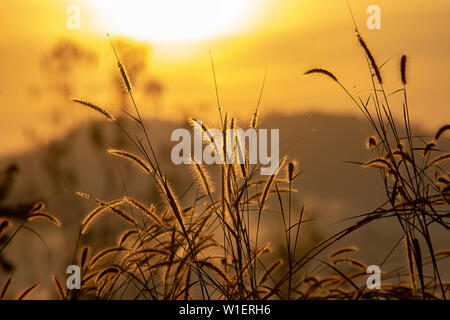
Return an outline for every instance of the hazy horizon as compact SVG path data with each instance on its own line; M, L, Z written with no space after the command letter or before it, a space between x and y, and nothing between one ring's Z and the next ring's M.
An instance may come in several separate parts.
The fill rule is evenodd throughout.
M236 22L237 27L200 39L163 42L142 39L143 33L136 37L126 30L120 33L120 25L107 27L108 14L83 1L15 1L7 0L2 2L5 23L0 64L2 71L0 97L2 102L0 123L2 154L26 149L32 144L30 134L39 136L41 140L49 140L90 117L86 112L77 110L67 100L73 96L93 99L109 110L118 111L120 107L110 93L118 88L111 79L117 72L112 51L105 33L110 28L114 38L121 37L131 44L147 50L143 58L146 64L135 83L137 96L143 93L147 79L153 79L161 84L163 90L157 100L140 97L138 102L143 106L143 113L149 117L183 119L188 116L200 114L209 120L216 119L216 98L209 54L211 50L215 65L220 99L223 109L246 121L250 118L257 102L266 70L267 79L261 102L261 112L270 113L274 110L288 114L313 110L339 114L355 114L359 111L335 84L323 77L306 77L302 74L311 67L322 67L331 71L353 92L365 99L370 84L363 54L356 40L353 25L346 1L293 1L247 0L246 6L258 7ZM445 25L445 12L450 12L450 2L442 0L428 6L419 1L378 1L381 11L381 30L369 30L366 25L368 1L350 2L360 31L365 37L379 64L389 61L382 69L387 91L391 93L400 87L399 60L402 53L408 54L408 91L412 122L431 130L443 124L450 114L446 101L450 98L446 85L450 81L448 56L450 52ZM51 87L57 76L42 70L42 59L62 40L69 40L96 56L95 63L73 62L73 69L67 78L73 80L70 96L61 95ZM67 7L74 4L81 7L81 30L70 30L66 27ZM48 128L49 117L54 117L59 125ZM393 107L395 114L401 117L401 105ZM21 19L15 19L15 12L21 14Z
M448 28L449 1L335 0L4 0L0 2L0 103L0 287L7 298L72 299L298 299L446 299L449 271L450 119L450 46ZM235 129L247 130L247 139L234 138ZM373 270L376 281L376 286L365 280ZM244 164L225 160L242 158L241 150L246 156ZM67 266L75 266L73 277L67 275ZM80 282L75 287L66 278Z

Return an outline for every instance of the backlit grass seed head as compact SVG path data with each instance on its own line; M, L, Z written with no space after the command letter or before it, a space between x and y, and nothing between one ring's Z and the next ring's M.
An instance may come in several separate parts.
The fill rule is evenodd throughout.
M153 205L150 209L135 199L129 196L127 196L123 199L138 209L144 214L147 216L157 224L161 226L163 225L163 223L160 219L155 213L154 211L154 207Z
M132 230L125 231L120 237L118 241L118 245L120 246L124 246L123 245L128 239L129 238L133 235L138 233L138 231L131 229Z
M286 174L285 178L281 178L276 181L277 183L281 183L281 184L290 182L294 181L299 174L298 170L300 165L299 166L299 162L297 160L293 160L289 162L289 163L286 167Z
M288 178L291 183L293 181L294 171L294 163L292 162L290 162L288 166Z
M105 269L101 272L98 275L95 280L96 283L99 283L102 279L108 275L113 274L117 274L121 272L120 268L117 266L112 266L114 267L109 267Z
M260 205L261 211L264 210L265 204L269 195L272 185L281 168L283 167L287 157L285 155L280 162L279 165L279 166L275 173L268 178L266 183L265 187L261 196Z
M406 55L403 55L401 58L400 68L401 70L401 79L403 84L405 85L407 84L406 73L406 65L407 59Z
M354 259L342 258L340 259L336 259L338 260L333 261L333 265L336 265L340 263L348 263L348 264L353 266L357 268L359 268L365 270L367 269L367 266L363 263L359 261Z
M154 248L145 248L143 249L139 249L135 251L130 252L124 256L123 255L122 261L128 263L138 263L143 265L144 264L149 262L152 258L161 257L166 258L173 259L174 255L173 253L167 250L160 249Z
M385 159L383 158L377 158L373 160L367 162L362 165L365 168L370 167L374 167L381 168L387 170L392 170L391 164Z
M403 144L402 146L401 144L397 146L397 149L392 152L393 156L401 157L404 160L414 165L413 161L409 155L403 149Z
M170 184L165 180L160 186L162 188L161 190L166 198L173 214L178 221L179 225L183 231L184 232L185 231L184 220L182 215L182 211L180 208L179 202Z
M98 112L104 116L108 119L112 121L116 120L115 119L111 114L104 109L92 103L83 100L72 98L74 99L70 99L74 102L80 104Z
M90 195L86 193L82 192L76 192L76 196L77 194L78 196L87 200L90 200Z
M37 213L37 212L41 212L45 209L46 205L46 203L41 201L39 201L35 203L30 211L30 214Z
M130 80L124 67L120 60L116 51L113 43L110 37L109 32L107 35L109 39L110 43L117 61L118 67L122 77L124 83L128 92L131 92L132 88Z
M225 145L226 139L226 131L229 127L229 117L228 113L225 113L223 124L222 130L224 142Z
M90 212L83 220L81 224L81 233L84 234L89 226L96 217L105 211L106 211L107 207L103 206L99 206Z
M243 178L246 178L248 173L247 167L248 159L246 155L244 149L243 151L242 146L239 140L241 139L237 138L236 139L236 155L238 158L243 160L242 163L239 164L241 174Z
M214 191L214 186L212 183L208 173L204 166L201 164L196 162L193 156L191 156L191 164L194 168L194 172L197 176L197 180L200 184L200 185L204 190L206 194L211 195Z
M230 278L227 273L217 266L212 263L208 261L200 261L199 265L203 268L209 269L210 270L220 277L225 283L230 283Z
M61 226L61 222L53 215L45 212L37 212L35 213L29 214L27 217L27 221L31 221L37 219L43 219L48 221L52 223L56 226L59 227Z
M1 220L0 227L0 235L1 235L3 231L7 229L10 225L10 222L7 220L3 220L2 222Z
M257 109L256 109L253 114L251 122L251 128L256 129L257 125L258 125L258 121L259 113Z
M126 213L122 210L114 206L121 204L125 200L121 199L108 202L97 200L95 201L100 205L90 212L83 220L81 224L81 233L84 234L89 226L97 216L106 211L109 210L113 213L130 223L135 225L136 221Z
M369 138L367 142L367 149L372 149L376 147L377 145L377 141L376 137L372 136L370 137Z
M18 296L17 300L22 300L38 287L39 287L40 284L38 283L39 284L35 284L31 286L26 289Z
M450 257L450 250L442 250L444 251L440 251L436 253L435 252L435 257L436 259L440 259Z
M137 164L146 174L150 174L152 171L151 167L143 160L137 156L129 152L115 149L109 149L108 152L109 153L113 155L118 156L131 161L135 164Z
M436 180L438 184L439 183L446 185L450 184L450 181L448 177L442 176L438 176Z
M304 73L305 75L316 74L321 74L325 75L335 81L339 83L339 82L336 76L332 73L327 70L319 68L314 68L309 70Z
M347 247L340 249L334 252L330 255L330 258L333 258L341 255L346 253L350 253L358 251L358 248L354 247Z
M130 80L126 71L124 67L120 61L118 61L118 65L123 81L128 92L131 92L132 88Z
M304 277L303 282L306 283L311 284L315 284L319 282L319 279L315 276L310 276L305 278Z
M121 209L116 207L110 207L109 209L115 214L120 217L124 220L134 225L136 225L136 222L134 218L132 217L127 213Z
M436 142L442 135L442 134L448 130L450 130L450 125L445 125L439 129L436 133L434 139Z
M366 43L360 34L358 34L357 37L359 42L361 46L364 50L369 60L373 70L379 83L382 84L383 84L383 79L382 79L380 71L376 62L373 56Z
M89 263L89 266L94 266L101 260L107 256L114 253L118 253L128 251L128 249L123 247L109 247L111 248L107 248L97 253L96 255L92 257Z
M437 157L432 160L429 166L431 166L429 167L435 166L442 162L450 159L450 153L446 153Z
M208 139L207 143L215 143L214 138L209 131L205 124L201 121L195 118L189 116L188 121L192 128L199 128Z

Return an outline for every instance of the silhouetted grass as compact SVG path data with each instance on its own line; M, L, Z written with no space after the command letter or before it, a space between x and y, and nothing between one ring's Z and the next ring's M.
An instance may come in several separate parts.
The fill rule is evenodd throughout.
M307 75L322 74L335 81L350 97L372 126L375 134L368 139L368 146L379 154L373 160L359 164L366 168L380 170L382 183L386 191L386 201L372 212L355 217L357 222L299 254L299 236L304 230L303 219L304 207L299 210L291 208L291 198L295 192L293 185L300 172L298 167L283 157L278 170L270 176L261 178L256 173L260 166L249 164L248 160L239 166L222 163L221 168L221 181L212 182L206 168L193 162L191 168L200 187L193 203L185 207L173 190L154 149L133 95L133 87L115 50L119 70L135 112L128 117L140 127L143 139L123 128L104 108L90 107L114 122L136 150L109 150L110 154L117 155L138 165L155 184L167 204L165 208L143 203L129 195L113 200L101 200L89 195L82 196L97 205L82 222L82 234L101 212L109 212L119 216L129 225L129 229L117 237L117 246L101 250L88 260L88 249L84 248L78 253L82 270L82 290L66 293L55 278L57 290L62 299L98 298L103 299L132 298L137 299L402 299L446 299L448 285L441 278L437 261L448 257L448 253L435 253L430 226L435 224L449 230L448 216L450 189L448 173L441 167L449 158L448 153L438 149L439 139L450 126L441 127L431 142L423 141L412 133L407 99L406 56L401 57L400 76L403 86L402 121L398 121L392 116L391 102L384 88L380 68L362 36L357 32L357 38L367 59L372 91L364 104L362 98L352 95L334 74L324 69L315 68L307 71ZM384 282L381 290L367 290L365 283L367 266L362 262L349 256L358 250L354 247L335 249L328 262L320 259L321 254L351 233L377 220L395 218L402 231L407 254L404 262L398 269L384 273L383 279L410 275L409 286L400 281L392 284ZM270 245L260 240L261 217L266 214L269 198L278 204L285 239L286 261L271 256ZM217 104L224 141L227 129L235 129L236 121L232 116L224 112L217 93ZM259 102L249 127L256 128L258 123ZM324 268L315 274L309 273L311 263ZM424 265L432 265L432 275L425 275ZM279 175L287 163L287 180ZM243 153L239 145L233 150L236 157ZM73 100L86 106L94 106L88 102ZM220 147L209 137L217 152ZM200 125L196 119L191 119L192 125ZM207 129L202 123L201 130L206 133ZM326 276L319 276L324 270L328 271Z

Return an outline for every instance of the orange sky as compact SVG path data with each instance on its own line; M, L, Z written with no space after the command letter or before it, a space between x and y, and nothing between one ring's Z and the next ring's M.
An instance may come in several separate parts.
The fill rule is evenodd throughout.
M250 117L256 103L266 67L268 74L261 110L264 115L272 111L287 113L315 110L337 113L350 113L356 111L343 93L329 79L305 77L301 74L310 67L324 67L335 73L349 89L364 96L369 83L364 57L355 40L351 18L345 0L248 0L245 14L229 21L230 26L202 38L172 41L168 43L153 42L147 74L164 84L165 91L157 106L147 100L139 101L148 115L181 119L189 114L208 119L215 115L215 96L208 51L212 50L215 62L220 95L224 109L243 119ZM72 38L99 55L99 65L94 69L76 69L74 95L100 102L111 108L118 107L109 91L114 61L104 30L112 27L115 36L127 36L143 42L142 32L134 37L132 29L121 32L120 26L102 11L96 11L83 0L2 0L0 4L2 27L0 37L1 49L0 70L0 138L1 154L22 150L32 143L29 132L35 132L41 141L51 139L55 132L62 133L68 127L77 125L91 118L85 111L77 109L63 99L45 95L46 77L39 65L40 58L59 38ZM386 60L392 58L382 69L388 91L399 88L398 61L402 53L409 55L409 92L412 117L423 126L435 127L448 121L450 114L448 104L450 93L448 89L450 64L450 45L448 33L448 17L450 6L449 0L422 1L390 0L364 1L350 1L359 27L380 64ZM367 7L373 4L381 6L382 29L369 31L365 25ZM80 31L66 29L67 7L73 4L80 5L82 22ZM64 119L48 120L55 109L64 114Z

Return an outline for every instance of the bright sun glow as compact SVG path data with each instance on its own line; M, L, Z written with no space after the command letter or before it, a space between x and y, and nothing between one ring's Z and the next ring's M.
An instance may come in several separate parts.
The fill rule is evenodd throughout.
M109 32L139 39L157 42L175 42L199 40L218 36L240 30L245 27L254 15L256 9L260 9L264 0L90 0L88 2L102 19L99 21Z

